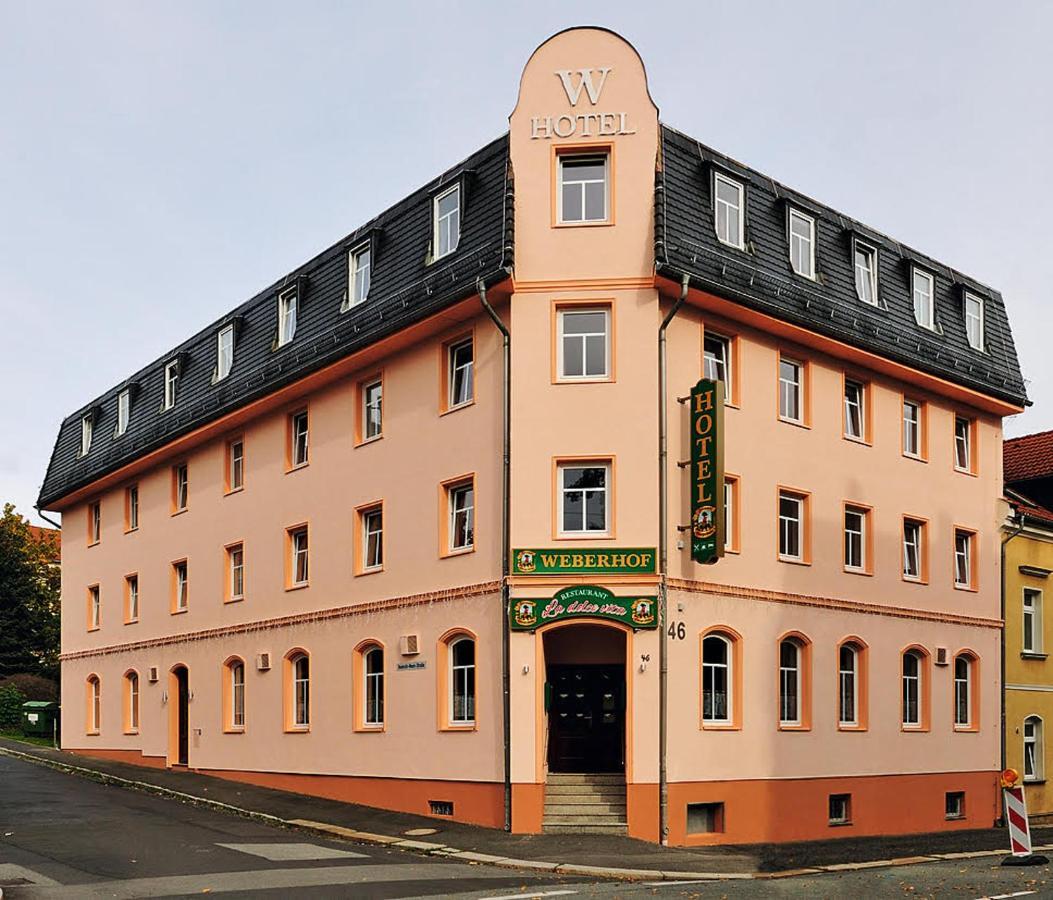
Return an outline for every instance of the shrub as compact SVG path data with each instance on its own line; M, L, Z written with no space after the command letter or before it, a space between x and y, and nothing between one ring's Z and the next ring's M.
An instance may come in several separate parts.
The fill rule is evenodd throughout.
M26 673L12 675L0 680L0 687L11 686L15 687L25 696L25 700L40 701L54 701L58 699L58 686L56 682L42 676Z
M14 730L21 727L21 708L26 699L25 695L14 685L5 684L0 687L0 730Z

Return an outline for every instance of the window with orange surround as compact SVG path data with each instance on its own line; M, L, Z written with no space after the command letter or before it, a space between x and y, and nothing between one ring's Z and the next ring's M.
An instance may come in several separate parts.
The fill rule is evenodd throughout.
M959 731L979 731L979 699L980 681L978 677L979 669L979 658L972 650L962 650L955 655L953 663L953 682L954 730Z
M440 637L437 649L437 664L439 675L437 679L438 699L437 704L439 729L443 731L475 730L477 723L477 696L476 692L477 636L465 628L453 628Z
M806 636L797 631L783 636L778 640L779 706L779 730L811 730L811 643Z
M135 670L130 670L124 674L124 693L123 704L124 708L123 725L123 733L128 734L138 734L139 730L139 676Z
M843 639L838 646L837 667L838 702L838 729L844 731L866 731L868 726L868 646L859 638L854 636Z
M931 665L929 653L922 647L915 645L903 651L901 659L901 726L903 731L928 731L930 726Z
M298 648L287 653L283 662L285 691L285 711L284 715L286 732L307 732L310 728L310 658L306 651Z
M700 695L700 727L707 730L736 729L741 728L742 688L741 635L726 626L714 626L702 632L700 639L701 686Z

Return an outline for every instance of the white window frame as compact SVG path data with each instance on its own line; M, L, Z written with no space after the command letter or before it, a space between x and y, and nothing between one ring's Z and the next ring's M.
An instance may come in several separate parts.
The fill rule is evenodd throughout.
M185 559L174 564L176 579L176 603L175 607L178 612L188 608L188 563Z
M703 371L704 377L724 382L726 400L733 396L733 356L731 339L721 334L706 329L703 338ZM719 345L721 354L719 358L715 353L710 353L706 342L713 342Z
M452 485L447 488L447 501L449 522L448 547L451 552L457 552L469 550L474 548L474 510L475 506L474 489L474 481L467 481ZM468 540L463 543L458 543L459 525L459 516L464 520L464 529L468 536ZM467 503L459 502L459 498L464 498L467 494L469 498Z
M229 596L230 601L245 599L244 545L239 543L228 548Z
M307 410L302 410L290 416L290 460L291 468L296 468L305 465L309 462L309 418ZM299 427L301 422L303 427Z
M902 574L903 578L912 581L922 581L924 566L924 526L921 522L906 518L903 523L903 530L902 543L903 547ZM910 553L913 548L917 572L909 572ZM909 539L910 535L916 536L916 542Z
M462 635L451 640L448 646L449 672L449 724L456 726L466 726L475 725L476 713L475 707L477 692L476 668L477 664L477 643L471 636ZM455 661L457 646L464 642L471 643L473 652L471 663L458 665ZM456 715L458 688L463 689L464 699L464 715L460 717ZM471 675L472 690L468 691L469 671ZM467 709L470 703L471 709Z
M719 172L714 172L713 193L714 229L718 240L722 243L740 250L745 250L745 185ZM737 206L721 198L719 194L719 186L726 186L735 190L738 197L738 202ZM728 224L730 220L727 213L732 210L736 213L738 226L733 235ZM725 212L725 228L722 234L720 213Z
M901 723L904 728L920 728L924 720L924 659L918 651L908 650L903 653L901 665ZM916 661L917 669L916 675L910 675L907 671L906 661L909 656ZM910 718L908 712L911 689L914 693L915 718Z
M1022 728L1023 752L1023 781L1028 782L1044 781L1044 750L1043 719L1036 715L1029 715L1024 719ZM1031 749L1030 758L1032 762L1031 766L1028 765L1029 755L1028 749L1030 745ZM1029 725L1031 731L1029 735Z
M702 641L702 719L704 724L717 725L728 725L734 722L734 703L738 700L734 695L734 645L732 639L723 634L714 632L706 635ZM725 647L725 662L706 661L706 643L712 639L720 641ZM725 703L724 716L715 715L717 674L723 673L725 692ZM708 716L706 709L706 694L707 671L709 675L710 692L712 697Z
M233 660L228 666L229 672L231 697L230 712L230 727L234 729L243 729L245 724L245 706L244 702L245 682L245 663L240 660ZM238 676L240 670L240 682Z
M231 440L228 446L229 465L228 480L230 490L235 491L244 488L244 439Z
M101 627L101 589L99 585L94 585L89 588L89 627L92 631Z
M611 486L612 467L610 462L567 461L559 463L557 467L558 481L557 521L559 534L575 536L582 535L591 535L600 536L610 534L611 528ZM602 469L604 473L604 484L602 488L566 488L566 473L571 470L584 470L586 469ZM582 504L581 529L566 529L564 513L565 498L568 492L581 494ZM588 529L587 523L588 495L597 493L603 496L604 525L602 529Z
M960 654L954 658L953 682L954 688L953 704L954 708L954 725L958 728L972 728L973 659L969 656L964 654ZM959 675L959 664L964 664L964 678ZM965 716L963 720L960 716L963 706L963 699Z
M954 581L955 587L964 588L972 588L972 567L974 548L974 533L963 529L954 529ZM964 572L964 580L961 578Z
M90 705L89 728L90 733L99 733L101 729L101 678L97 675L92 675L88 680L90 695L89 701Z
M138 621L139 617L139 583L138 574L133 574L126 577L127 590L128 594L128 622Z
M955 469L964 472L972 472L972 438L973 420L956 414L954 419ZM964 432L958 427L964 423ZM964 455L964 465L960 460Z
M903 445L903 454L912 458L923 459L923 408L920 402L904 397L902 409ZM908 409L913 411L913 416L908 415Z
M780 726L799 726L802 721L801 717L803 676L802 672L803 654L801 645L793 639L785 639L779 643L779 722ZM784 647L792 647L794 655L792 664L783 660ZM791 701L795 709L790 709Z
M828 806L829 824L836 825L851 824L851 815L852 795L849 793L842 793L829 795L828 802ZM840 814L835 815L833 805L834 802L841 804L841 809Z
M1031 587L1024 587L1022 591L1022 628L1021 637L1023 653L1042 654L1044 645L1043 638L1043 590ZM1031 631L1031 641L1027 642L1027 632L1029 623Z
M862 382L848 378L844 378L844 436L854 441L866 441L867 437L866 404L866 385ZM853 421L853 409L856 414L858 422L858 429L854 432L851 425ZM850 398L850 390L855 390L856 397Z
M378 728L383 727L385 723L384 697L385 679L385 649L378 644L374 644L367 647L362 653L363 693L363 726L371 728ZM370 671L370 660L375 657L379 653L380 663L379 671Z
M175 406L177 399L177 387L179 376L179 360L171 360L164 366L164 385L163 408L166 411L171 409Z
M176 494L176 512L188 509L188 494L189 490L188 465L186 462L175 466Z
M232 368L234 356L234 324L229 324L217 331L217 344L216 381L222 380L229 376Z
M455 252L459 244L460 234L460 225L462 201L460 184L458 183L435 195L433 199L433 261L437 261ZM457 203L455 209L440 216L440 202L455 193L457 197ZM444 252L440 248L440 241L444 224L447 228L448 246ZM455 232L450 238L450 232Z
M82 457L87 455L90 450L93 438L94 418L92 413L83 416L81 422L82 426L81 433L81 440L79 456Z
M778 494L778 524L779 528L778 551L778 559L787 561L798 562L804 561L805 551L805 498L798 494L785 490L780 490ZM787 549L790 545L791 530L796 528L796 534L798 551L797 555L790 553ZM796 518L783 513L783 502L789 502L795 505L797 512Z
M917 267L913 267L911 280L914 317L918 325L929 330L936 331L935 302L935 279L933 274ZM926 285L926 289L919 290L919 283Z
M348 307L352 308L366 301L368 297L371 279L372 257L372 249L371 244L367 242L349 251L348 258Z
M474 338L469 337L450 344L447 349L447 371L448 387L447 408L451 410L474 403ZM467 346L471 353L471 358L466 362L458 363L458 351ZM457 398L458 376L461 384L466 386L466 393L462 400Z
M868 510L861 507L849 504L844 507L844 551L843 556L844 566L847 570L855 572L866 572L868 563L867 556L867 542ZM850 549L854 549L854 544L858 544L858 563L850 560ZM849 527L849 517L857 517L859 526L857 530Z
M100 542L101 538L101 501L94 501L89 505L90 525L90 544L94 545Z
M301 527L291 530L290 535L290 584L295 587L308 584L310 576L309 551L309 532L307 527Z
M309 656L305 653L299 653L290 660L290 671L292 694L292 714L291 718L293 726L297 728L308 728L310 724L310 665ZM304 666L301 672L301 662Z
M362 538L362 572L380 571L384 566L383 515L383 506L375 506L362 512L361 516ZM371 542L375 537L375 550L371 549Z
M561 381L583 381L608 380L611 376L611 308L606 306L590 307L575 307L557 309L557 372ZM604 323L602 332L586 332L569 334L565 333L565 323L568 316L602 314ZM603 369L600 373L588 371L587 351L589 337L603 337L604 346ZM568 340L580 343L581 350L582 374L568 374L565 367L565 347Z
M597 153L563 153L558 156L557 213L557 222L562 225L578 225L601 224L610 221L610 152L599 152ZM586 203L587 185L599 183L594 179L586 180L573 179L569 181L565 178L565 167L568 162L580 162L584 160L592 162L603 162L603 216L598 218L588 218L586 214ZM578 185L580 190L582 218L578 219L569 219L564 216L564 188L569 185Z
M724 544L725 550L738 550L734 545L736 506L736 494L739 482L738 478L725 476L724 485L724 521L725 531Z
M860 650L852 644L847 643L841 645L838 649L838 723L843 726L857 726L859 722L859 680ZM851 718L845 716L845 700L849 695L848 688L850 688ZM846 652L851 655L851 668L846 668L843 657Z
M368 441L383 436L383 379L377 378L362 385L362 441ZM373 398L374 388L376 393Z
M796 360L779 355L779 418L783 421L795 424L803 424L804 420L805 396L805 365ZM787 378L784 373L784 366L792 367L794 375L793 379ZM789 410L791 401L796 405L796 416L790 414Z
M985 306L983 298L966 290L964 294L964 314L967 340L970 346L975 350L983 352L985 348Z
M796 274L815 281L816 273L816 219L812 216L802 212L798 209L790 208L788 219L788 238L791 267ZM802 235L799 231L795 231L795 223L803 223L807 228L807 235Z
M117 421L114 433L114 437L122 436L127 431L130 419L130 391L126 388L119 392L117 400Z
M294 285L279 292L277 299L278 330L277 339L277 346L282 347L292 342L296 333L299 301L299 285Z
M137 671L130 671L125 676L128 686L128 726L131 731L137 732L139 728L139 679Z
M853 242L853 264L856 292L860 301L874 306L879 306L878 287L878 252L876 246L857 240ZM865 260L867 264L861 264L861 257Z
M139 518L140 514L139 505L139 490L138 483L128 486L128 530L133 531L139 529Z

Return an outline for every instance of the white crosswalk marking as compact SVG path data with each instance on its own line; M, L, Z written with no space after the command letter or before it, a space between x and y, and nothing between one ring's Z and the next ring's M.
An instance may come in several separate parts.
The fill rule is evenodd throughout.
M272 861L298 861L348 858L367 858L366 854L331 848L303 842L281 843L266 842L262 843L217 843L217 846L260 857Z

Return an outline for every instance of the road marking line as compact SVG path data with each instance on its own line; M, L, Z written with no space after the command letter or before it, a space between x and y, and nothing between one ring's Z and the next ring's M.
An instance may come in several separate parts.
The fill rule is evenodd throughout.
M217 842L217 846L276 862L285 861L308 861L345 858L350 859L355 858L360 859L367 858L366 854L345 850L332 848L304 842L287 842L221 843Z
M1031 890L988 896L990 897L979 898L979 900L1008 900L1012 898L1036 894L1036 891L1029 891Z
M480 898L480 900L535 900L535 898L542 898L547 897L573 895L578 892L571 890L557 890L553 891L528 893L523 893L511 895L503 895Z
M699 879L696 880L662 881L644 882L640 883L644 886L660 887L671 886L679 886L699 884L706 884L717 883L711 879Z

